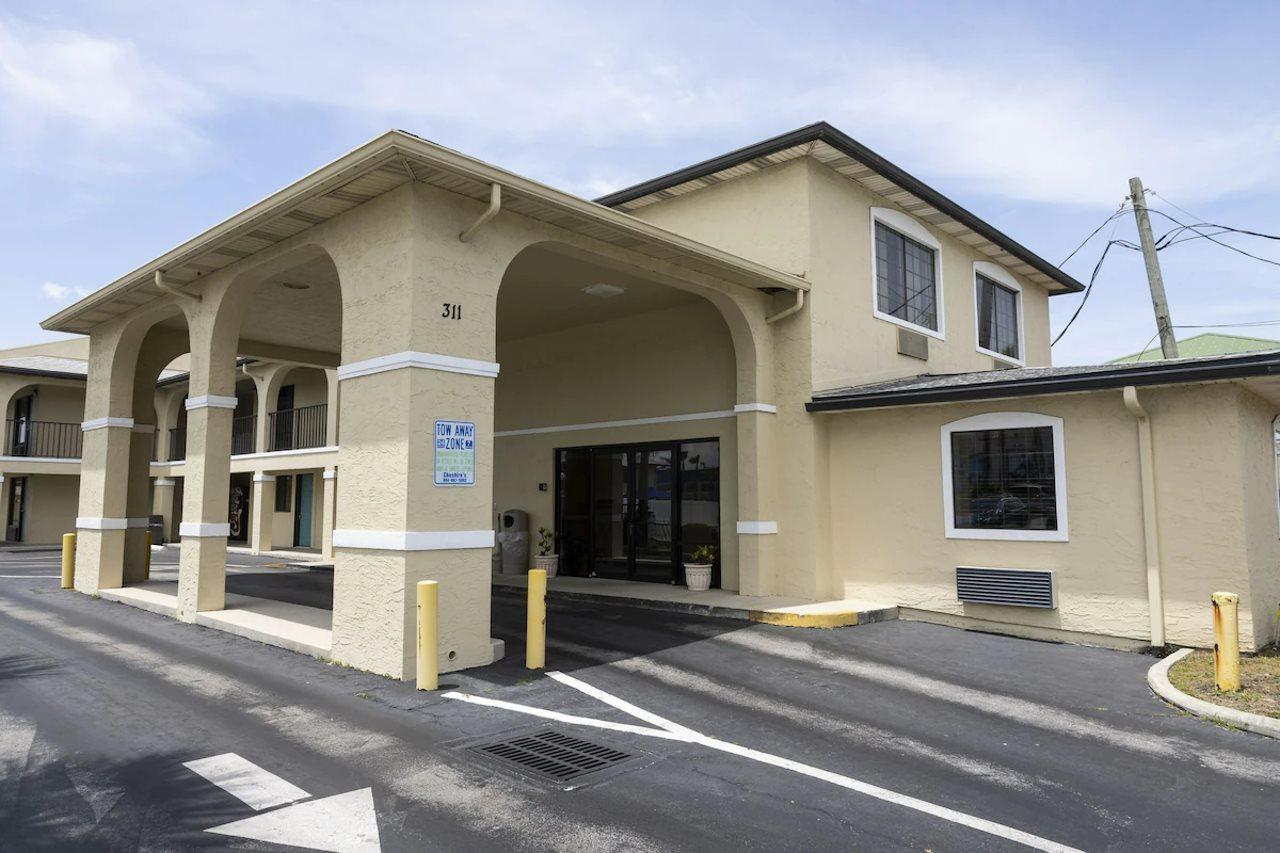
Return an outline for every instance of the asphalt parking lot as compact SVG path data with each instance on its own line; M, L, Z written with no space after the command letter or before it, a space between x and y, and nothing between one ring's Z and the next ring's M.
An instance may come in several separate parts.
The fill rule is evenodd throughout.
M507 659L491 667L445 676L446 687L435 693L57 588L57 554L0 553L0 845L8 849L661 850L1137 850L1275 849L1275 801L1280 792L1280 742L1208 725L1161 704L1144 686L1150 658L1120 652L1026 641L900 621L831 631L808 631L578 602L550 604L548 664L566 679L523 670L523 601L503 593L494 596L494 633L507 641ZM263 567L264 560L234 556L228 583L323 599L323 573ZM510 760L558 741L575 756L562 777ZM586 773L584 755L594 755L599 766Z

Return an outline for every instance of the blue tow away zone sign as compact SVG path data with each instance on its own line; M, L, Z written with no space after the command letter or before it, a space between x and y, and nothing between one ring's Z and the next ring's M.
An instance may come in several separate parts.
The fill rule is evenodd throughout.
M475 424L471 422L448 420L436 420L435 425L434 466L434 484L438 486L471 486L475 484Z

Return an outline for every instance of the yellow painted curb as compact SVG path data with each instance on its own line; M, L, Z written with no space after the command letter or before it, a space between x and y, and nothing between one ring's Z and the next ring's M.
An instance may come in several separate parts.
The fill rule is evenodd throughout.
M859 624L860 613L856 611L839 611L820 613L797 613L793 612L752 610L748 613L749 621L785 627L812 628L833 628L855 626Z

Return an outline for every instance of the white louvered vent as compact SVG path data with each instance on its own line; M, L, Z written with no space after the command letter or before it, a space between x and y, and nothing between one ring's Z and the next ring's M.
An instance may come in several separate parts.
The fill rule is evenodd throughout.
M961 602L1054 609L1055 601L1053 572L1044 570L967 567L956 567L956 583L957 597Z

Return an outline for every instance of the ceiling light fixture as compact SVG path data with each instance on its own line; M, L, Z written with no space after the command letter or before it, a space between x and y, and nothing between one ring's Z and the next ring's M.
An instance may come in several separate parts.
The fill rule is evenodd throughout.
M280 285L287 289L300 291L310 289L311 285L305 283L287 282L281 281Z
M582 292L594 297L603 298L611 298L620 295L625 292L625 288L620 286L604 283L596 283L582 288Z

